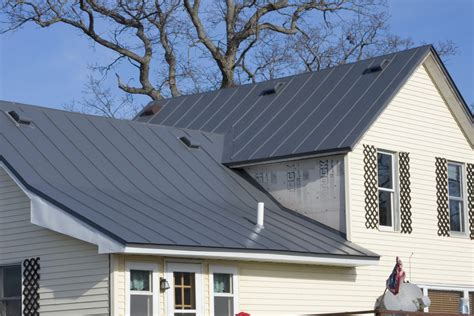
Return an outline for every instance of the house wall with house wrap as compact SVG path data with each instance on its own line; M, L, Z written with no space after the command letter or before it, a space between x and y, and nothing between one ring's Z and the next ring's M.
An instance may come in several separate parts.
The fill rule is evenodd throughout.
M402 259L408 280L423 287L427 295L429 289L458 291L464 296L474 292L474 241L470 240L468 234L446 237L438 237L435 172L435 157L441 156L449 160L466 163L474 163L473 150L460 129L424 66L420 66L394 98L391 103L369 129L354 151L346 158L349 182L346 187L349 191L346 203L349 218L347 232L349 239L381 255L380 265L351 268L325 266L229 261L191 260L201 264L203 273L203 294L205 315L210 315L210 304L209 265L234 266L238 272L238 285L239 310L255 315L289 315L309 313L326 313L373 309L376 299L384 292L385 284L398 256ZM364 143L380 149L393 152L410 152L412 234L402 234L397 226L395 230L367 229L365 214L364 158L363 147ZM123 315L126 308L125 265L127 261L149 261L159 263L162 277L167 263L182 259L152 257L122 256L114 256L113 272L115 309L116 315ZM259 172L271 172L274 168L286 170L286 163L250 167L248 171L257 181ZM166 298L161 296L161 312L165 314ZM272 193L271 183L259 181L265 187ZM307 159L303 164L315 164L316 159Z
M26 259L39 257L39 275L40 315L45 316L76 315L109 315L109 264L108 255L99 255L96 246L75 239L32 224L30 218L30 200L20 188L0 166L0 266L21 264Z

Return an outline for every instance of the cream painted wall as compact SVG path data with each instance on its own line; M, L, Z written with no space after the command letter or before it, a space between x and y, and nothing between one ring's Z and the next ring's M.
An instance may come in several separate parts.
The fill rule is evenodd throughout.
M81 315L109 315L108 273L108 255L98 255L97 247L61 234L30 224L30 202L28 198L2 168L0 168L0 265L19 264L26 258L40 257L40 312L42 316Z
M368 297L375 298L383 289L387 274L393 266L396 255L402 258L410 281L417 284L433 285L449 287L474 288L474 241L469 240L467 234L461 236L441 237L437 235L437 217L435 167L435 157L442 157L462 163L474 163L474 152L459 127L430 77L427 69L422 64L364 136L353 152L349 153L350 177L350 240L381 255L381 263L379 267L361 268L357 278L373 280L373 286L367 290ZM379 149L396 152L403 151L410 153L410 161L413 233L409 236L396 231L369 230L365 228L363 161L363 144L373 145Z

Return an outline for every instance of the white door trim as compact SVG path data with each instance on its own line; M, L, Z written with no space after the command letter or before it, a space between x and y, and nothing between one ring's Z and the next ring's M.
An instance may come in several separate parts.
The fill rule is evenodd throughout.
M198 263L167 262L166 263L165 276L170 285L170 289L166 290L166 296L165 305L166 315L170 316L174 316L175 311L174 306L174 277L173 272L190 272L195 273L196 299L196 309L194 313L198 316L204 316L203 307L203 279L202 264ZM181 311L180 309L179 313L186 313L189 312L185 310Z

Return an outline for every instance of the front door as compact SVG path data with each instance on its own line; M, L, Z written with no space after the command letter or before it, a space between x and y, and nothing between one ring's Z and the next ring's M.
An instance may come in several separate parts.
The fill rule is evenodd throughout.
M167 316L203 316L202 305L202 293L203 289L202 280L202 268L201 264L180 263L167 263L166 278L169 282L170 288L167 292Z

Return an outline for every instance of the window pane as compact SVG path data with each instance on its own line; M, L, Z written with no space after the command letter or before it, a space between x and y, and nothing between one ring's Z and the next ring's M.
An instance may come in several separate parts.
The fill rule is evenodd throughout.
M451 231L457 231L461 232L462 230L462 220L463 222L462 209L463 205L461 201L451 200L449 201L450 219L450 227Z
M392 226L392 192L384 191L379 191L379 222L381 226Z
M196 316L196 313L174 313L175 316Z
M448 174L449 192L449 196L457 197L461 197L462 195L461 182L461 166L452 164L448 164Z
M387 154L379 153L378 154L378 186L382 188L393 189L392 168L392 156Z
M232 293L232 274L227 274L215 273L214 276L214 292L217 293Z
M153 312L153 303L152 298L154 298L150 295L131 295L130 298L130 314L134 316L152 316Z
M179 310L192 310L196 308L195 299L195 273L181 272L174 272L174 277L175 305L175 309Z
M231 297L214 297L214 316L232 316L234 315L233 304L233 298Z
M151 291L151 274L153 274L149 271L135 270L131 270L130 273L130 290L141 291Z
M21 297L21 266L10 266L3 268L4 281L3 290L4 288L3 295L5 297Z
M4 301L3 303L5 304L6 316L21 316L21 300L10 300L8 301ZM2 304L0 301L0 313L1 311Z

